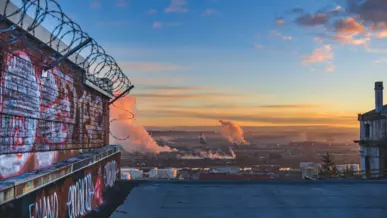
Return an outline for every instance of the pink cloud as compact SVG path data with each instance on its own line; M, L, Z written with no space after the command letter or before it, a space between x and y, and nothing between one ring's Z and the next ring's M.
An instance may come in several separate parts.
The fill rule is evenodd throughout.
M157 13L157 10L155 9L151 9L147 11L148 16L149 15L153 15Z
M210 16L214 15L218 13L219 12L213 9L209 9L211 8L207 9L202 13L202 16Z
M293 39L292 36L287 35L283 35L283 34L275 30L271 31L270 35L273 37L278 37L282 39L283 40L291 40Z
M125 7L129 4L124 0L118 0L115 2L115 6L118 7Z
M187 8L187 4L186 0L171 0L171 2L170 4L165 10L166 13L185 13L189 10Z
M318 48L313 51L313 53L304 57L303 62L312 63L323 62L328 60L332 60L334 57L332 50L332 47L329 45L325 45L322 47Z
M154 63L146 62L120 62L119 65L123 71L130 71L137 72L135 71L142 72L156 72L171 71L182 70L186 70L186 68L184 66L169 64Z
M90 5L91 8L98 8L102 5L101 4L100 0L95 0L91 2Z
M317 48L314 50L312 54L307 55L303 58L302 62L304 65L309 64L321 63L325 65L327 73L328 72L333 72L335 68L334 63L333 65L332 61L334 58L334 56L332 48L330 45L324 45L323 47Z
M283 17L278 17L277 19L276 17L275 23L277 26L281 26L285 25L285 19L284 21Z
M172 27L181 25L181 23L177 22L163 22L155 21L152 26L153 26L154 29L159 29L167 27Z

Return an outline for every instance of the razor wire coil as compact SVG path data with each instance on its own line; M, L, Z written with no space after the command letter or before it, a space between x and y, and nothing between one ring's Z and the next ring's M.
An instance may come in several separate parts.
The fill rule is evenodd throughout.
M113 122L117 121L128 120L133 120L135 118L135 114L131 111L124 108L121 108L115 105L116 104L112 104L110 105L118 109L126 111L128 114L128 116L126 117L120 118L116 118L109 121L110 125ZM109 134L114 138L117 140L122 141L124 141L130 138L130 137L129 133L126 137L121 138L114 135L111 130L109 130Z
M42 42L53 49L62 56L81 43L91 38L91 42L78 50L78 52L70 56L72 61L86 71L86 79L93 84L112 95L117 96L131 86L131 82L118 65L114 58L106 53L107 52L76 23L63 12L59 4L54 0L21 0L20 5L16 6L11 0L6 0L4 10L1 12L0 17L7 19L37 38L39 27L43 26L44 21L50 22L52 29L48 38ZM8 43L14 43L14 37Z

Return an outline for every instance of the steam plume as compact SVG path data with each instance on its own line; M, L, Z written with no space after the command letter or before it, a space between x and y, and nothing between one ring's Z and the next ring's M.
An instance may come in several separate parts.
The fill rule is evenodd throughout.
M111 118L110 129L112 135L110 135L110 142L113 144L119 144L125 151L130 152L153 153L157 154L161 152L170 152L174 150L167 146L162 147L158 145L154 139L152 138L144 127L137 123L132 118L134 118L136 114L136 98L131 96L127 96L122 98L115 102L113 106L110 107Z
M222 125L221 129L221 133L223 137L224 137L230 142L236 144L250 144L244 139L243 135L244 133L240 126L233 122L229 121L219 120L220 124Z
M221 151L215 151L217 152L211 151L200 151L199 154L187 154L178 156L179 159L188 159L192 160L205 159L235 159L236 157L234 151L230 148L229 147L230 155L223 154L225 153Z

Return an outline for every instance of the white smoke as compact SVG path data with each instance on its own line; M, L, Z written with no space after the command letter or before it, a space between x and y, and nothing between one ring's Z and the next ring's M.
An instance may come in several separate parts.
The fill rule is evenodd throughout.
M144 127L137 123L136 123L135 119L130 119L132 115L130 113L136 114L136 98L131 96L127 96L122 98L115 102L113 106L110 107L111 116L110 131L113 135L110 135L110 140L111 144L119 144L125 151L130 152L152 153L157 154L161 152L170 152L176 150L166 146L159 146L156 141L152 138Z
M236 159L236 156L234 152L231 148L229 148L230 154L231 155L228 155L221 151L215 151L217 152L211 151L200 151L199 154L189 154L179 155L178 158L181 159L197 160L202 159L213 159L211 160L218 159Z
M243 135L244 133L240 126L233 122L229 121L219 120L220 124L222 125L221 128L221 132L222 136L226 138L229 142L240 145L241 144L250 144L244 139Z

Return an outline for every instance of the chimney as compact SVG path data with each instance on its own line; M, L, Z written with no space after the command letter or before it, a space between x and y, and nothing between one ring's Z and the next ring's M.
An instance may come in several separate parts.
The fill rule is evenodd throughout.
M382 112L383 108L383 82L379 81L375 82L375 111L379 113Z

